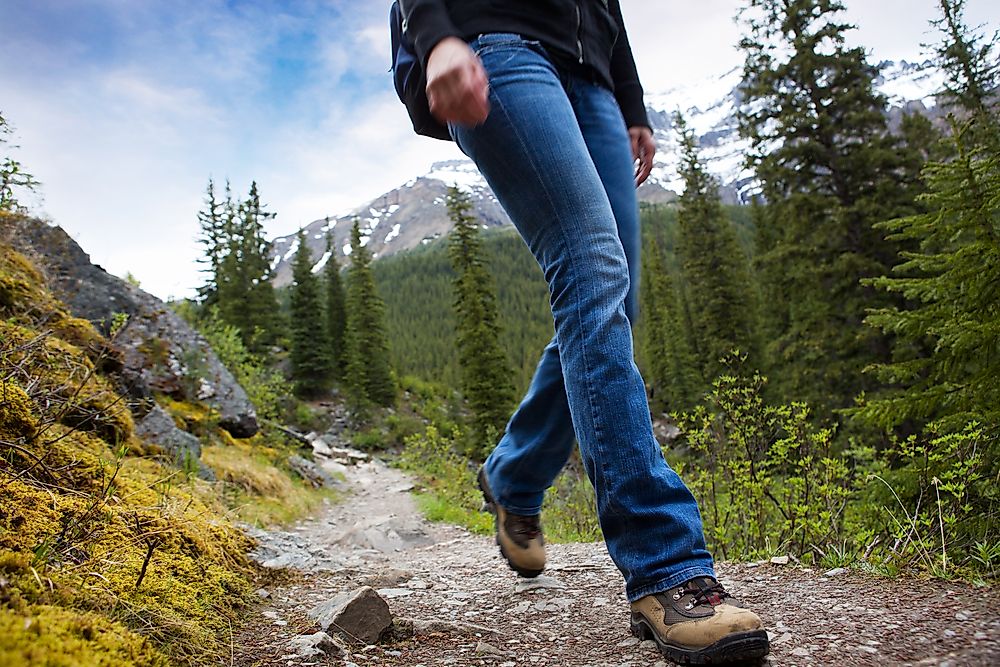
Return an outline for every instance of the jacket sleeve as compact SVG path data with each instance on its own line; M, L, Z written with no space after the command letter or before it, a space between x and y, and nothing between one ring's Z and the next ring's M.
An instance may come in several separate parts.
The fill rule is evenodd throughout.
M426 68L427 60L432 49L443 39L450 36L461 36L451 20L444 0L399 0L404 19L404 32L414 45L416 53L423 67Z
M642 126L650 127L643 99L643 89L640 83L634 59L628 39L620 6L619 0L610 0L608 6L620 30L612 53L611 64L611 75L615 86L614 93L628 127Z

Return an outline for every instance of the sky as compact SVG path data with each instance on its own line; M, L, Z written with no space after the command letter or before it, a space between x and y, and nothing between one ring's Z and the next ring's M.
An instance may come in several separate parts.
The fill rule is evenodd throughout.
M0 111L15 130L16 157L41 183L41 198L27 201L33 210L63 227L104 268L120 277L130 272L147 290L163 298L189 296L200 281L197 215L209 177L221 184L228 179L238 197L256 180L263 200L277 215L267 231L272 237L287 234L316 219L347 212L421 174L435 161L461 157L452 144L414 136L391 86L386 0L0 0ZM741 0L622 0L623 11L641 79L648 92L660 92L720 75L741 64L736 16ZM850 40L869 49L872 60L924 60L922 44L936 40L928 21L936 16L934 0L846 0L846 20L858 26ZM1000 24L1000 8L994 0L967 0L966 21L995 30Z

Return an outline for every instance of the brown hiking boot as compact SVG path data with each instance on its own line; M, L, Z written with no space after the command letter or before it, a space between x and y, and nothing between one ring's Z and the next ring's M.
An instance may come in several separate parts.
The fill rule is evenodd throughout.
M769 653L769 640L759 617L742 606L712 577L698 577L668 591L644 597L631 604L631 633L641 639L652 639L667 658L681 664L718 664L759 659Z
M526 516L509 513L495 502L486 478L485 470L481 468L478 475L478 482L485 499L485 509L495 515L496 541L502 554L512 569L523 577L533 578L538 576L545 567L544 541L538 516Z

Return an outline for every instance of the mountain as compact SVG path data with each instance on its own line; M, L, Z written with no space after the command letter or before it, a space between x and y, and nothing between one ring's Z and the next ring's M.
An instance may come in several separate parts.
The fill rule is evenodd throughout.
M360 220L364 243L375 257L383 257L427 243L446 234L451 229L444 203L448 185L456 184L470 193L476 212L485 228L510 224L507 217L473 164L465 159L435 163L429 172L412 180L343 216L321 218L305 226L306 238L316 262L314 271L320 271L328 259L325 251L327 234L332 235L339 258L349 255L350 228L354 217ZM739 89L741 70L736 68L716 78L646 96L647 110L658 148L651 176L638 192L641 201L665 204L675 199L684 186L677 172L680 153L673 120L674 113L679 110L696 134L710 171L718 177L725 204L745 204L754 188L753 175L742 166L748 142L739 137L736 113L743 101ZM942 76L930 63L886 62L880 63L881 75L875 85L889 100L890 122L897 121L903 111L938 115L934 94L942 88ZM273 264L276 287L291 283L291 260L298 246L295 234L276 238L273 242Z

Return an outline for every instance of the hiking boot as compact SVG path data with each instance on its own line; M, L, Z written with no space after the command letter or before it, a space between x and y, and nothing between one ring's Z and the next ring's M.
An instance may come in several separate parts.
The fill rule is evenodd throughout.
M742 606L712 577L698 577L668 591L644 597L631 604L631 631L637 638L654 640L664 657L682 664L718 664L759 659L769 653L769 640L759 617Z
M538 516L526 516L509 513L495 502L486 478L485 470L481 468L478 475L478 482L485 499L485 509L495 516L496 542L510 567L521 576L531 578L536 577L544 570L545 562L544 541Z

